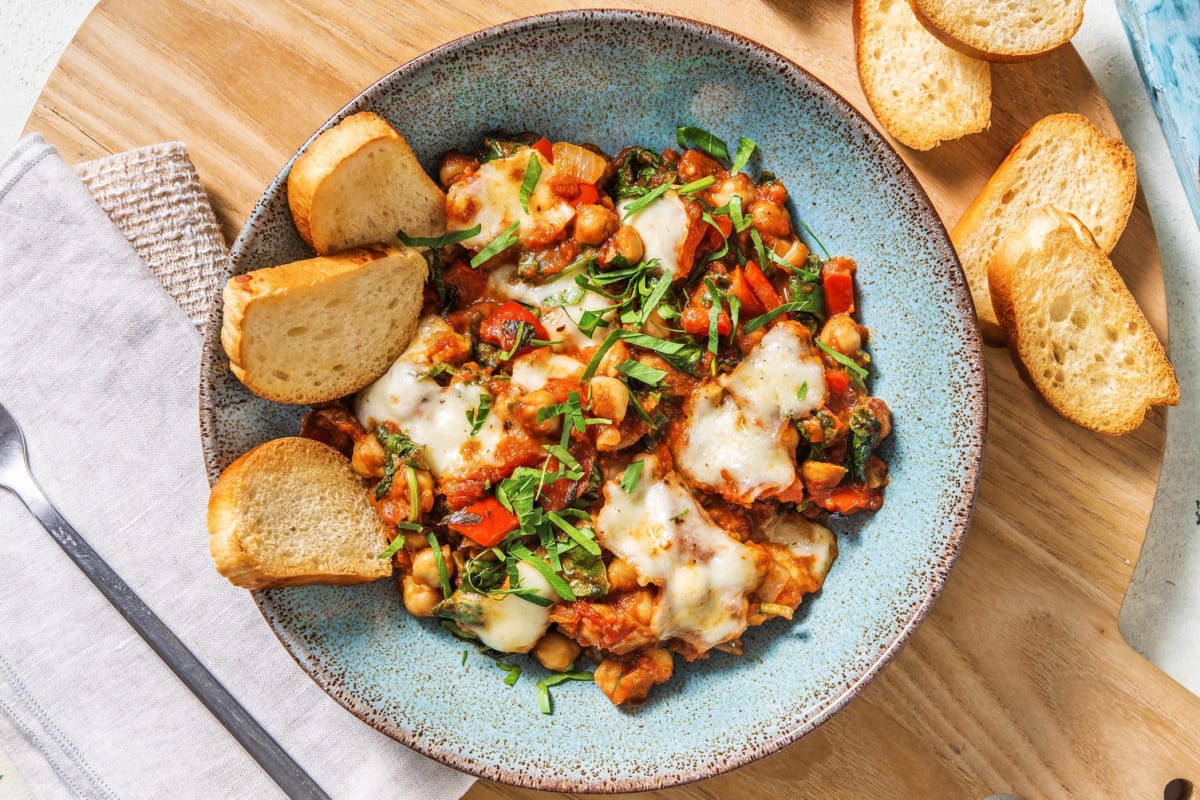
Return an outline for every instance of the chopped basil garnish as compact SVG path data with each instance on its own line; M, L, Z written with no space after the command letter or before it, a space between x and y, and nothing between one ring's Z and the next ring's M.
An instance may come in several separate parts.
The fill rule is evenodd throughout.
M502 661L497 661L496 666L507 673L503 681L505 685L510 687L514 686L522 674L522 670L519 665L507 663Z
M630 462L623 472L620 481L620 485L622 489L627 495L631 495L635 492L640 480L644 466L644 460L636 460Z
M542 171L542 167L537 153L531 153L519 193L519 199L522 209L529 214L529 200L535 188Z
M629 204L626 208L621 221L627 220L635 213L651 203L670 189L674 184L670 182L662 184L646 193Z
M466 417L471 426L470 436L474 436L481 430L487 419L492 405L493 399L491 395L486 392L482 392L480 398L479 403L477 408L466 410Z
M419 458L422 447L411 440L403 433L392 433L380 425L375 432L376 437L384 447L385 455L384 476L376 486L374 491L376 500L382 499L391 488L395 475L399 468Z
M798 400L802 401L806 399L808 391L808 385L807 380L801 384L796 393L796 396Z
M658 386L667 375L666 371L646 365L628 358L616 367L618 371L649 386Z
M835 361L845 367L853 375L864 381L869 374L869 371L847 356L835 350L818 339L814 340L818 347L831 357Z
M556 674L538 681L537 685L539 709L542 714L549 715L553 713L553 705L549 688L567 681L594 681L593 674L588 672L569 672Z
M744 137L739 137L738 146L734 156L730 170L731 173L736 174L742 171L757 147L755 142Z
M714 176L707 176L677 187L677 193L681 195L686 195L698 192L713 186L716 182Z
M430 547L433 552L440 583L444 598L449 598L453 592L450 582L447 568L441 548L441 545L432 531L427 531L426 537Z
M398 532L386 549L379 554L376 558L383 559L389 559L402 549L405 543L405 534L402 532Z
M492 258L516 244L518 240L517 232L520 222L513 222L507 229L475 255L469 262L472 268L477 268Z
M826 259L830 259L830 254L823 244L804 220L800 220L800 224L802 227L820 248L824 254Z
M690 145L696 149L700 150L719 160L726 160L728 156L728 148L725 142L709 132L696 126L678 126L676 130L677 142L680 147L686 148Z
M745 333L750 333L759 328L769 324L782 315L796 311L804 310L805 306L804 302L788 301L763 314L748 320L744 329Z
M551 567L546 561L536 555L523 544L518 542L511 545L508 551L511 556L531 566L538 571L560 598L570 601L577 599L567 583Z
M443 306L447 305L449 297L444 281L439 250L446 245L457 243L481 233L481 225L477 225L472 228L448 233L436 238L412 237L407 236L402 229L397 231L397 238L404 244L411 247L429 248L424 254L439 301Z

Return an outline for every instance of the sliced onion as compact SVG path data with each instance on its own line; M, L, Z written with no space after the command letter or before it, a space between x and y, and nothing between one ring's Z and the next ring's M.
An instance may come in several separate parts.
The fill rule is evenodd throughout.
M553 161L556 183L567 183L571 182L593 184L601 178L607 166L607 161L604 157L577 145L566 142L555 142L553 146Z

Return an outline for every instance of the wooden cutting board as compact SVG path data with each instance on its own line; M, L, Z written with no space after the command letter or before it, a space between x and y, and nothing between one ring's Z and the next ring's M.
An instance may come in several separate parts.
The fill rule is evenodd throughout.
M824 726L781 753L735 772L671 792L672 797L979 799L1006 791L1030 800L1061 797L1157 800L1176 777L1200 783L1200 701L1130 649L1117 632L1117 612L1147 526L1163 452L1165 416L1156 413L1135 433L1119 439L1083 432L1056 416L1019 380L1005 350L987 352L991 416L986 463L973 526L955 571L941 599L911 643L872 686ZM412 0L101 0L54 72L28 124L75 162L169 139L186 141L230 241L277 169L313 130L374 79L434 45L507 19L574 5L553 0L423 3ZM1023 131L1044 114L1076 110L1116 134L1112 117L1079 56L1069 47L1034 63L995 67L991 130L921 154L899 146L949 227ZM806 67L871 117L856 77L848 0L666 0L655 9L707 21L762 42ZM1166 338L1166 306L1155 238L1142 196L1113 258L1160 335ZM540 794L481 781L469 798L533 798Z

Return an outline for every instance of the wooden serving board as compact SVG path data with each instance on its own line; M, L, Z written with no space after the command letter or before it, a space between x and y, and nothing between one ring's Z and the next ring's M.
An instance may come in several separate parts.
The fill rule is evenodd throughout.
M944 594L914 639L877 681L833 719L792 747L739 771L672 791L671 797L980 799L1006 791L1030 800L1061 797L1154 800L1175 777L1200 783L1200 701L1130 649L1117 633L1117 613L1148 523L1164 446L1164 416L1156 413L1135 433L1119 439L1090 434L1058 418L1019 380L1005 350L989 350L990 422L986 464L972 531ZM186 141L230 241L276 170L312 131L372 80L431 47L503 20L573 6L563 0L421 3L410 0L101 0L53 73L29 123L74 162L169 139ZM1116 126L1086 67L1070 47L1036 62L995 67L991 130L921 154L898 146L949 227L1023 131L1044 114L1077 110L1113 134ZM656 9L713 23L766 44L809 69L871 118L855 73L849 0L665 0ZM1166 337L1166 308L1155 236L1141 196L1113 258L1160 335ZM469 798L533 798L539 793L480 782Z

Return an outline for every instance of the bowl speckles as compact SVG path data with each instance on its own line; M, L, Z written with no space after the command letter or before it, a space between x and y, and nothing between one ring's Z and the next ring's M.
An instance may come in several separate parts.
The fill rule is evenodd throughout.
M571 791L637 791L702 779L770 754L808 733L861 691L910 637L947 580L970 520L983 453L987 409L980 343L967 286L944 229L922 190L899 157L848 103L792 62L736 35L681 19L640 12L584 11L520 20L450 43L405 65L369 88L325 126L359 110L370 109L393 121L431 172L445 149L471 149L488 130L537 131L553 140L590 141L613 153L625 144L668 147L678 124L699 124L730 140L744 135L762 146L750 167L772 170L786 182L793 208L830 251L857 258L863 321L872 329L873 390L892 407L896 430L888 445L892 479L883 510L834 523L842 550L823 591L805 603L793 624L779 620L747 632L742 659L722 654L685 666L639 710L618 710L588 683L566 683L554 688L555 714L539 714L534 683L546 674L531 660L518 684L508 689L492 662L472 651L463 665L463 644L440 627L408 617L390 580L358 587L309 587L259 592L255 599L283 644L325 690L363 720L422 753L479 776L541 789ZM221 301L216 291L206 333L201 385L202 439L210 479L249 447L272 437L296 433L302 411L254 399L231 375L219 341ZM265 192L232 249L231 275L309 256L287 214L285 180L289 163Z

